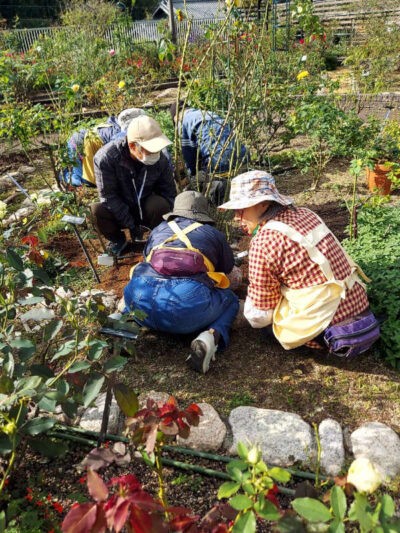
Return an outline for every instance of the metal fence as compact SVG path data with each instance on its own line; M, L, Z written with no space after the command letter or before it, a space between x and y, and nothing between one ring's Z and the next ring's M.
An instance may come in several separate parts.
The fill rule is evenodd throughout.
M162 38L159 27L160 22L152 20L135 21L128 25L112 25L103 32L104 39L110 43L110 46L117 47L120 41L135 43L156 42ZM61 31L68 39L68 33L72 35L76 33L76 28L72 27L63 27L55 26L53 27L6 30L0 31L0 45L2 50L9 49L18 52L27 52L38 40L42 36L52 37ZM185 37L190 23L190 29L189 40L193 41L202 37L209 26L222 20L221 18L210 18L206 19L192 19L191 21L185 20L178 24L177 35L178 42L182 42ZM89 30L88 38L95 36L99 36L99 28L93 28L93 33Z

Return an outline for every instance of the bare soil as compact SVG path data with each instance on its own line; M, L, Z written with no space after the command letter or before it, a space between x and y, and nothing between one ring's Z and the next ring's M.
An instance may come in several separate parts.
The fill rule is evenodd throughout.
M394 429L400 432L400 381L398 372L390 368L372 351L353 361L344 361L329 356L323 351L317 351L304 347L286 352L273 337L269 337L245 324L233 328L230 346L220 354L207 375L194 374L185 364L192 336L174 336L145 330L137 346L136 360L129 366L124 377L139 392L154 390L167 392L176 396L182 405L192 402L209 402L223 415L227 416L232 408L244 404L295 412L311 423L330 417L335 418L344 426L353 429L365 422L374 420L389 424ZM298 205L304 205L316 211L341 240L345 237L349 216L344 200L350 198L352 183L347 171L348 165L342 160L331 164L319 190L309 191L310 179L294 171L275 177L280 191L293 197ZM129 270L140 258L140 248L136 247L135 256L121 260L113 267L99 267L101 283L95 287L113 291L120 296L129 279ZM50 244L70 261L84 262L85 258L73 234L62 234ZM92 240L88 249L102 251L98 240ZM359 195L365 197L367 193L364 183L359 183ZM239 245L242 250L248 246L248 238L244 237ZM245 285L239 289L239 297L245 297Z
M145 330L137 344L136 353L120 377L140 393L156 390L170 393L176 397L182 407L192 402L207 402L213 405L226 420L232 408L244 405L295 412L312 424L329 417L338 420L348 433L367 421L381 421L400 433L400 375L384 363L373 350L349 362L330 357L323 351L315 351L305 347L287 352L271 337L242 323L233 328L230 346L221 353L206 375L199 375L187 368L185 362L192 336L175 336ZM276 175L276 181L280 191L293 197L298 205L304 205L316 211L341 240L345 237L349 214L344 201L350 198L352 185L346 161L335 161L330 165L318 191L309 191L311 179L294 171ZM79 476L73 468L65 469L66 464L73 465L81 460L85 450L73 446L65 459L45 462L31 452L27 452L18 470L25 475L13 476L9 484L13 494L24 497L27 484L33 484L42 490L56 493L65 507L69 507L79 493L87 495L85 486L79 486ZM215 503L217 487L223 481L167 469L166 474L170 501L177 505L186 505L201 515ZM140 258L140 249L135 249L136 256L120 260L115 267L97 267L101 280L99 285L93 281L92 287L115 291L120 297L129 277L129 270ZM57 250L69 263L85 264L85 257L73 233L64 233L56 236L46 245L49 250ZM150 491L155 491L156 483L154 476L135 460L127 469L105 471L106 476L132 470ZM95 264L97 253L101 253L101 244L96 238L85 241ZM25 160L6 158L3 170L12 170L13 163L22 164ZM358 189L360 196L365 198L367 194L366 186L360 182ZM243 238L239 244L240 249L246 249L249 239ZM202 463L212 468L224 470L224 465ZM245 296L245 285L239 290L240 298ZM393 201L399 200L394 194Z

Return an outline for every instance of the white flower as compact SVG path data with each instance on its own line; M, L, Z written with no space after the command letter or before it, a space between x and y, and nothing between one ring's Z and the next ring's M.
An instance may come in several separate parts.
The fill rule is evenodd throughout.
M7 204L4 202L0 200L0 220L4 219L7 211Z
M37 46L36 49L36 50L39 54L42 50L42 47L41 46Z
M300 14L303 12L303 7L301 6L297 6L297 13Z
M369 494L374 492L379 487L383 480L382 476L373 463L368 458L360 457L352 462L348 472L347 481L356 487L357 491Z
M307 60L307 55L303 55L301 58L301 61L304 62Z

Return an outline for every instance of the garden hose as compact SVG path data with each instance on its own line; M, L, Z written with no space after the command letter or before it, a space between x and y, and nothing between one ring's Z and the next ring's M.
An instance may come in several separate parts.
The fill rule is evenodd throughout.
M214 461L228 463L234 458L231 456L226 456L214 454L207 452L198 451L193 449L178 446L164 445L162 450L172 453L179 453ZM60 439L67 432L78 433L84 435L88 435L98 439L100 433L98 432L81 428L58 425L55 428L60 430ZM294 469L288 468L284 469L292 475L292 476L305 479L309 479L315 481L316 477L315 474ZM118 442L128 443L131 441L128 438L120 435L105 434L105 439L108 440ZM329 479L327 476L319 476L319 479L325 481ZM86 442L90 442L95 445L98 444L94 441L86 440ZM163 461L166 465L166 460L170 461L171 460L163 457ZM184 464L191 464L187 463L181 463Z

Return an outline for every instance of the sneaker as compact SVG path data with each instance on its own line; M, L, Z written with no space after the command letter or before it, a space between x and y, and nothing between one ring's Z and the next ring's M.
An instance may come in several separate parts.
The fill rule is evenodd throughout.
M191 353L186 360L187 364L195 371L205 374L209 369L211 360L215 360L215 355L217 348L212 332L208 331L204 331L195 339L191 342Z
M115 256L119 256L126 247L128 243L127 242L125 238L125 235L118 240L116 241L110 241L109 246L108 244L107 250L108 254Z

